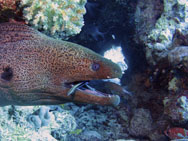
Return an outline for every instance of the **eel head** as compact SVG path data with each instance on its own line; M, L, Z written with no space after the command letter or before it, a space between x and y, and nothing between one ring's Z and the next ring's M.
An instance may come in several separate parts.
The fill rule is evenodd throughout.
M89 81L94 80L115 78L119 78L122 76L122 72L119 66L111 61L88 49L76 44L50 38L31 28L25 25L14 23L5 23L0 25L0 62L1 60L0 69L0 105L43 105L62 104L68 101L71 101L79 103L87 103L103 105L118 105L120 101L119 96L106 94L95 90L89 87Z

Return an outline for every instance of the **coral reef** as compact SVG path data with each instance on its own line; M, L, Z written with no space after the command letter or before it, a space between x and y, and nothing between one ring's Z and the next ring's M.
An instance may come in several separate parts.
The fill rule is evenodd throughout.
M4 107L0 108L1 122L0 120L1 126L0 125L1 135L1 140L26 140L30 141L31 139L36 140L42 140L46 141L50 140L52 141L56 141L56 140L53 136L52 132L55 130L59 130L61 135L62 139L66 139L67 134L70 132L74 131L76 128L76 123L74 117L67 112L68 111L63 111L60 114L57 110L53 112L51 111L55 109L45 106L31 106L25 107L15 106L6 106L8 107Z
M179 46L177 47L176 47L173 49L168 53L168 60L170 63L171 64L172 64L174 68L180 68L186 72L188 73L188 46Z
M49 112L50 108L49 107L41 106L43 107L39 107L41 108L39 109L33 114L29 115L27 119L29 123L33 124L36 129L38 129L43 126L47 126L49 124L50 120L51 113Z
M103 107L99 107L95 110L91 108L89 104L88 106L84 107L82 107L76 115L75 114L77 121L78 125L78 129L79 128L83 130L96 131L102 136L103 136L103 140L108 140L109 137L111 137L111 139L118 139L119 136L123 136L124 130L125 129L121 127L125 125L118 122L118 118L117 116L111 108ZM85 112L86 111L88 112ZM79 113L81 114L78 114ZM101 126L98 126L99 125ZM115 127L117 128L114 128ZM111 130L112 129L114 130Z
M10 135L14 139L26 140L30 137L36 136L37 139L46 140L47 137L50 140L64 140L68 141L97 140L121 141L130 139L137 140L166 140L187 139L188 103L187 93L188 85L188 78L187 74L188 70L188 60L187 7L187 0L113 0L102 1L98 0L94 1L90 0L86 3L87 12L84 18L85 25L82 29L82 33L74 37L70 37L69 40L89 47L102 54L113 46L121 46L123 54L118 56L121 61L118 63L125 69L127 66L120 63L125 61L128 62L129 67L121 81L122 85L128 84L128 86L121 86L110 82L98 81L92 82L96 89L102 90L102 92L113 94L118 94L121 98L121 102L119 106L115 108L90 105L76 105L72 103L68 103L58 106L51 106L23 107L14 106L4 107L0 109L1 121L0 131L1 139L10 139ZM34 26L34 19L37 19L37 14L39 20L36 27L43 32L60 37L66 38L70 29L65 30L59 29L52 30L55 23L59 24L59 19L54 19L51 17L52 23L47 23L49 27L46 32L46 29L40 18L40 13L34 12L28 23ZM33 2L29 3L23 6L25 19ZM117 53L112 51L108 57L113 59L117 59ZM45 0L51 4L57 1ZM65 15L61 13L59 18ZM12 128L8 127L11 123ZM67 1L71 4L73 1ZM130 93L125 90L129 89Z
M187 60L185 56L187 56L187 51L186 47L187 43L188 43L186 39L188 34L187 30L188 26L187 22L188 18L187 6L188 2L187 0L184 1L180 0L163 0L163 2L159 0L157 1L150 0L145 3L145 0L142 0L137 3L137 7L135 13L135 26L136 24L135 33L135 41L147 47L145 52L147 60L151 65L155 66L159 65L160 66L170 65L176 68L181 68L177 64L183 65L182 70L187 72Z
M187 34L187 32L186 30L188 26L187 22L188 18L187 5L188 7L188 1L176 0L164 0L164 10L161 16L156 23L155 27L151 32L149 36L149 40L148 45L149 48L153 48L157 50L164 50L172 47L172 45L173 35L175 34L175 30L178 30Z
M184 91L177 96L170 96L165 98L164 101L164 111L165 109L164 113L171 119L173 123L179 124L183 124L182 125L187 123L188 119L188 98L187 100L188 95L188 91Z
M28 108L8 106L6 107L4 107L0 108L1 120L0 122L1 124L0 128L1 132L1 140L23 140L30 141L31 139L31 138L35 140L42 140L46 141L50 139L50 140L55 141L53 137L49 134L49 132L45 129L44 128L37 132L35 132L26 120L25 117L26 115L36 109L38 107L26 107Z
M21 0L0 0L0 4L1 12L5 10L9 10L7 9L12 10L16 10L17 6L16 8L16 3L17 3Z
M88 105L86 106L78 106L72 103L67 103L60 106L29 106L25 107L19 106L9 106L0 108L0 114L1 118L0 122L1 140L26 140L30 141L31 137L34 140L42 140L46 141L48 140L53 141L60 140L64 140L68 141L73 139L76 140L101 140L118 139L120 136L124 138L128 135L124 134L125 124L121 122L115 109L111 107L104 107ZM123 111L121 110L118 112L123 113Z
M177 41L176 40L176 45L174 41L174 36L175 36L177 32L179 32L183 35L186 36L188 33L187 34L188 23L187 25L188 16L187 7L188 1L176 0L170 1L172 0L164 0L164 9L162 14L155 24L155 28L152 29L147 37L147 40L145 41L146 47L147 45L146 51L147 49L146 56L147 57L149 62L154 65L163 60L167 58L168 54L168 50L170 50L177 46L178 46Z
M135 97L139 97L138 102L139 107L149 108L155 124L161 129L159 130L154 130L153 134L157 133L158 135L162 135L161 132L170 128L177 126L181 127L181 132L176 132L176 129L170 130L175 133L164 134L171 139L179 139L177 138L172 138L173 134L176 136L181 134L184 135L184 129L187 130L187 96L188 82L187 78L188 74L187 44L188 46L187 37L188 33L187 30L188 26L187 22L188 16L187 7L188 1L176 0L169 0L157 1L151 0L146 2L145 0L142 0L137 3L137 7L135 13L136 26L135 31L136 31L135 38L136 43L144 45L144 51L147 61L150 65L141 74L141 72L133 76L134 79L132 81L137 83L135 86L143 88L145 92L149 90L149 93L146 97L138 95ZM181 140L182 139L186 139L187 136L182 136ZM144 100L140 99L140 97L144 97ZM152 97L154 101L150 101ZM153 136L149 135L150 139ZM150 95L154 93L153 97ZM147 6L146 7L144 1ZM163 104L161 103L163 100Z
M145 44L148 39L149 32L155 27L155 24L158 19L162 13L163 11L163 3L162 5L161 0L143 0L139 0L136 6L136 9L134 15L135 27L135 31L136 33L134 34L135 38L134 39L136 43L140 43Z
M70 0L45 0L47 1L39 0L22 0L21 3L21 7L23 7L23 14L25 19L27 23L40 30L43 30L45 34L53 35L53 37L58 37L66 39L70 36L77 34L81 31L82 26L84 25L83 16L86 12L85 8L86 0L78 0L74 1Z
M179 89L178 84L177 86L178 80L178 78L176 77L174 77L169 81L168 86L168 90L171 91L177 92Z

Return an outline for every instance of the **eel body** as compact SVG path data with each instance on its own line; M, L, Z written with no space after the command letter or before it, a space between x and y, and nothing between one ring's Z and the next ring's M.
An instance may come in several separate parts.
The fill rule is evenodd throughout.
M122 74L121 70L117 64L115 64L109 60L104 58L98 54L88 49L76 44L51 38L25 25L17 23L2 23L0 26L0 106L11 105L41 105L62 104L71 101L81 103L87 103L103 105L117 105L119 102L119 97L115 95L109 95L87 89L83 89L75 88L74 94L68 95L67 94L73 86L79 82L102 79L116 78L120 78Z

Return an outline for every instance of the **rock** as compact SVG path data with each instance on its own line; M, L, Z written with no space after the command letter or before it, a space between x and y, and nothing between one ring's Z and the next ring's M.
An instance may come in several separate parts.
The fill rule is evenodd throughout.
M101 135L103 140L107 140L112 139L114 140L120 138L118 137L123 137L123 138L127 137L127 133L126 135L125 130L126 122L122 120L120 123L119 119L120 121L120 118L117 112L117 109L115 109L111 107L106 107L96 106L86 105L88 106L84 106L80 107L79 111L75 114L75 118L77 119L77 124L78 124L77 128L80 129L81 129L85 132L86 131L95 131ZM109 130L112 128L114 130ZM82 136L82 135L83 134L79 135Z
M136 109L134 112L134 114L130 122L129 131L130 134L134 136L148 136L150 133L152 129L152 121L153 123L149 110L144 109L140 108L141 109Z
M144 44L146 47L146 57L149 63L153 65L166 61L168 61L169 53L173 54L175 52L170 50L174 50L175 45L176 46L184 45L188 45L187 39L188 33L188 29L187 31L188 25L188 1L186 0L185 1L179 0L163 0L163 2L159 0L155 1L156 0L150 0L146 2L145 0L140 0L137 4L135 14L136 30L135 41L138 43ZM178 51L183 50L182 48ZM169 61L172 62L174 61Z
M158 19L162 13L163 11L163 3L162 5L161 0L139 0L136 6L134 17L135 18L136 32L135 37L134 39L136 43L146 44L148 38L147 36L151 30L155 27L155 24Z
M178 46L180 47L176 47L169 52L168 55L168 60L169 62L172 66L181 68L182 67L187 73L188 71L188 46Z

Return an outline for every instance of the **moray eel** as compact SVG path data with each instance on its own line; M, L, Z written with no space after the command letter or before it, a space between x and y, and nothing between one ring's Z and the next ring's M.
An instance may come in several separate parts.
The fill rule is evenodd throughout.
M15 23L2 23L0 26L0 106L11 105L45 105L62 104L66 102L87 103L102 105L118 105L120 101L119 96L106 94L86 88L77 88L76 84L83 82L92 80L116 78L120 78L122 74L120 67L116 64L92 51L79 45L69 42L51 38L23 24ZM73 86L74 94L68 95L68 94Z

